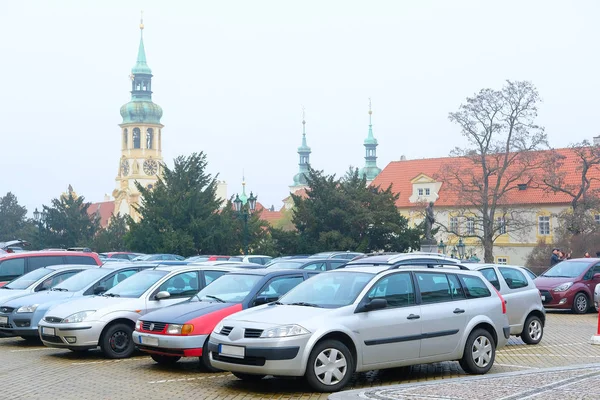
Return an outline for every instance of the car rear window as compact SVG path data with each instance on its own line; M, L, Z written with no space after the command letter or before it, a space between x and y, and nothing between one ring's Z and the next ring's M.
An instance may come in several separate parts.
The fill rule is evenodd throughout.
M483 281L483 280L475 276L463 275L459 275L459 278L466 292L467 298L480 298L492 296L490 291Z
M510 289L517 289L527 287L528 283L527 279L524 274L520 271L516 269L512 268L500 267L499 270L505 281Z
M25 272L25 258L15 258L13 259L8 259L0 262L0 281L4 278L11 277L15 277L23 275Z

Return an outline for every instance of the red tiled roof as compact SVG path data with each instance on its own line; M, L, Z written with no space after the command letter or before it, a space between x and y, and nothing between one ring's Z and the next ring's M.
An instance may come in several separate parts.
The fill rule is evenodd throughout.
M88 209L88 215L92 215L99 212L100 218L100 224L102 228L106 228L108 225L110 219L113 214L115 207L115 201L103 201L105 202L92 203Z
M282 214L281 211L270 211L270 209L264 207L261 203L257 202L256 207L256 211L261 211L260 218L261 219L267 222L271 225L275 222L282 218Z
M308 196L306 188L302 188L297 190L292 194L299 196L304 199L306 199ZM283 199L284 202L291 198L291 195L290 195Z
M415 207L418 203L411 203L409 199L413 194L413 187L412 180L422 174L439 182L445 168L449 165L461 168L471 168L476 172L478 167L473 164L468 158L460 157L446 157L439 158L393 161L387 165L371 184L386 189L391 183L393 192L401 194L396 203L399 208ZM503 204L568 204L572 197L564 193L557 193L549 192L539 184L539 178L532 181L528 178L523 178L523 182L528 184L525 190L511 190L502 201ZM581 160L572 149L565 148L555 150L559 155L565 157L561 161L562 165L560 172L565 174L565 183L569 185L577 185L581 180ZM460 205L460 197L458 193L448 188L442 183L438 193L439 197L435 202L436 206L445 206L450 207ZM593 177L600 180L600 168L594 166L588 173L588 177ZM547 156L550 151L540 151L533 154L540 157ZM600 188L600 184L596 180L592 184L592 188ZM536 175L535 171L531 171L532 175Z

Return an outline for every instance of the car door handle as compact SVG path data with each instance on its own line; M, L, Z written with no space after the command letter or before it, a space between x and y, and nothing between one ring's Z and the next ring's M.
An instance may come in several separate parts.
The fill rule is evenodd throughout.
M453 313L458 314L464 313L466 311L463 309L456 308L453 312Z
M410 320L415 319L419 319L420 317L419 315L411 314L406 318Z

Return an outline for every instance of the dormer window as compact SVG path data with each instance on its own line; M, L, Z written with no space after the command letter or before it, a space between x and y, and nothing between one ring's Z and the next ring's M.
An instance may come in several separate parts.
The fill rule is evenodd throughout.
M419 196L423 196L424 192L425 191L421 188L418 189L418 194Z
M408 200L412 203L417 203L425 201L427 202L431 201L435 202L438 198L438 193L441 187L441 183L430 177L422 173L417 176L411 180L412 188L412 193Z
M425 188L425 194L426 196L430 196L430 188Z

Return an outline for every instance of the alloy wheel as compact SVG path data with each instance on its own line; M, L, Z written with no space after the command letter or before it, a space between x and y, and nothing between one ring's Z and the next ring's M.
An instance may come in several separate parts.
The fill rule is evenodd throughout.
M473 344L472 351L472 358L475 364L479 367L483 368L487 366L490 362L492 355L493 350L492 345L488 338L484 336L480 336L476 338Z
M528 333L530 338L535 341L539 340L542 334L542 327L538 319L533 319L530 323L528 327Z
M579 311L583 313L583 312L587 311L587 298L583 295L579 296L577 296L576 301L576 306Z
M314 371L318 380L325 385L331 386L337 384L343 379L347 372L347 360L342 352L334 348L326 348L316 357L314 365Z

